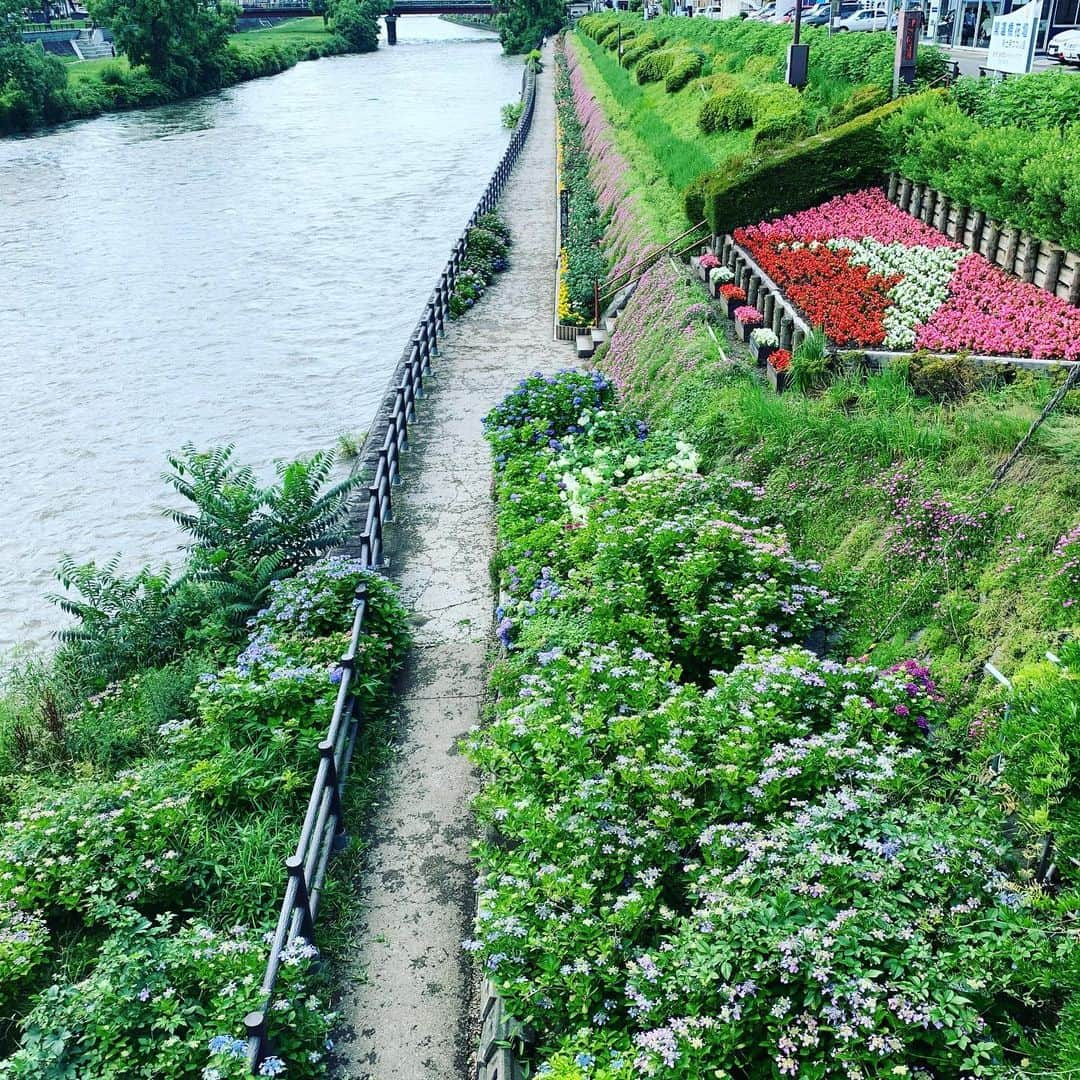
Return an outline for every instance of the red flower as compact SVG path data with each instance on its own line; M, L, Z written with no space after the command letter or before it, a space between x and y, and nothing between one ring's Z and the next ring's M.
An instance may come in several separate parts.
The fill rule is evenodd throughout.
M729 301L745 301L747 297L745 290L732 284L727 284L720 287L719 294L725 299Z
M769 365L779 372L783 372L789 370L791 365L791 354L788 350L778 349L770 353L767 361Z
M741 233L744 245L763 270L776 282L812 325L820 325L829 339L840 346L880 346L885 340L884 317L892 302L887 292L900 282L901 277L873 274L867 267L850 264L847 251L834 251L823 245L812 247L801 245L793 247L794 237L758 236L751 229Z

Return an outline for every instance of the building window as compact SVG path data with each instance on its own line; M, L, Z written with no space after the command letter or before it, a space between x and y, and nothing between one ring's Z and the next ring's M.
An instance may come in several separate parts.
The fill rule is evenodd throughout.
M1080 23L1080 0L1058 0L1056 12L1053 21L1054 25L1075 25Z

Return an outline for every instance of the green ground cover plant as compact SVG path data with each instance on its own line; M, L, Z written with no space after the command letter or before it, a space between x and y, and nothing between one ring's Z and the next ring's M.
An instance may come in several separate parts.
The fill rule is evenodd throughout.
M166 480L185 502L172 515L191 541L179 574L165 568L120 575L115 565L62 566L63 606L75 619L54 656L15 664L0 696L0 976L5 1014L0 1030L0 1076L219 1079L245 1074L243 1016L258 1006L267 932L276 921L283 858L293 850L341 675L338 660L347 648L358 586L366 586L367 610L355 668L357 703L366 721L353 772L370 763L390 702L390 685L408 643L407 616L389 583L347 558L327 554L345 533L348 494L357 481L334 482L332 454L281 465L270 484L234 462L230 447L202 453L189 447L171 459ZM298 1077L322 1075L332 1015L314 947L300 940L287 960L273 1019L277 1066ZM332 918L341 893L331 880L327 899Z
M1033 681L1013 727L987 723L957 739L954 694L939 684L933 649L920 639L887 658L827 659L804 645L813 627L838 646L850 613L802 544L788 539L770 476L749 477L731 460L699 453L674 411L651 432L601 373L528 378L486 421L496 467L500 636L508 652L492 674L497 703L467 747L487 781L476 805L490 837L477 847L483 878L475 939L468 941L518 1017L537 1028L542 1074L566 1080L718 1076L1024 1075L1070 1059L1069 999L1078 968L1070 901L1035 882L1027 835L1009 827L1010 794L981 778L1001 746L1018 755L1014 793L1035 793L1050 756L1036 745L1025 757L1018 746L1038 724L1029 711L1076 704L1074 659ZM1066 713L1056 732L1060 756L1072 753ZM1074 539L1062 542L1062 575L1073 574ZM681 380L699 391L710 366L698 365ZM725 380L752 379L734 367Z

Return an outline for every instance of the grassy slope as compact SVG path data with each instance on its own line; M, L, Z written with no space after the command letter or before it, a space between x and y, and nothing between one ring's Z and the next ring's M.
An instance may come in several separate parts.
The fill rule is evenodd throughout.
M668 239L686 227L682 192L695 178L712 169L721 159L749 148L750 133L718 133L705 137L697 127L697 119L704 97L697 79L676 94L667 94L661 82L639 87L632 74L621 67L615 57L584 35L576 34L568 42L583 65L584 78L613 125L617 145L642 181L642 191L659 231L656 237Z
M271 28L237 33L230 35L230 43L245 51L255 51L270 44L286 42L304 46L328 39L331 33L324 27L321 16L301 19L289 20ZM126 56L120 55L118 57L81 61L74 59L67 63L69 79L72 83L88 81L99 77L103 69L115 64L125 71L131 70Z
M304 45L324 40L331 35L320 17L304 18L287 20L269 28L235 33L230 36L230 43L243 49L261 47L270 43L283 43L287 42Z

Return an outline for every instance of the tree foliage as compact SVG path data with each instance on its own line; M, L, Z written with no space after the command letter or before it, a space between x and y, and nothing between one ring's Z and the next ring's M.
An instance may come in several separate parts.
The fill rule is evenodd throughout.
M562 0L496 0L496 20L504 50L508 53L524 53L536 47L542 36L556 32L563 24L565 17L565 7Z
M386 9L386 5L380 0L328 0L329 24L332 30L345 40L355 52L368 52L377 50L379 34L378 18Z
M126 54L133 65L145 65L153 77L181 93L192 93L220 85L227 60L228 37L233 28L239 8L229 3L209 3L204 0L89 0L89 11L95 21L111 27L119 49Z
M47 55L39 44L25 44L19 39L25 5L19 0L0 0L0 133L25 130L62 119L67 105L67 73L63 64L56 58Z

